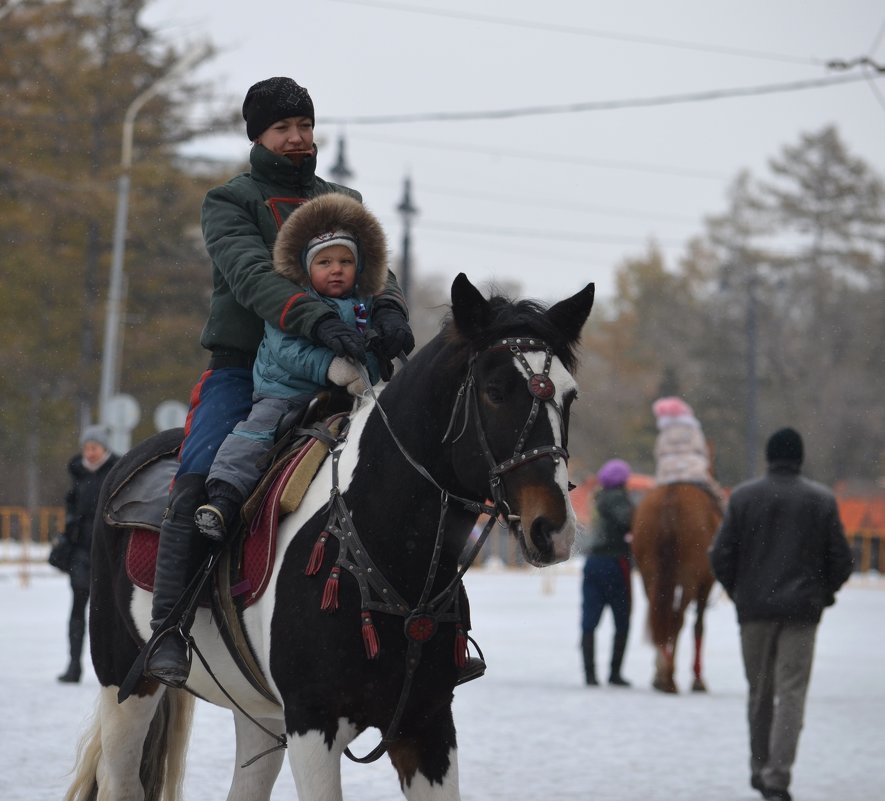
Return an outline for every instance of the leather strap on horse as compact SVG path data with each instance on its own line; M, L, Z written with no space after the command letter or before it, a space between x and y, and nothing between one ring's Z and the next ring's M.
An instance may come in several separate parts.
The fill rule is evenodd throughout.
M135 690L144 678L144 666L148 656L162 636L175 636L172 630L195 609L202 591L209 579L220 557L222 548L215 548L205 559L197 572L168 615L155 630L152 636L141 649L120 686L117 697L118 703L125 701ZM178 631L181 636L192 643L188 632Z

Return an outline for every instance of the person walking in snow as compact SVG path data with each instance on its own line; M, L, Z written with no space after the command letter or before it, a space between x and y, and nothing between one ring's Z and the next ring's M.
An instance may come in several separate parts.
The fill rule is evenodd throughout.
M790 801L789 787L803 721L806 696L810 680L816 633L824 609L835 602L835 594L851 574L853 557L841 523L835 498L829 489L800 475L805 450L800 434L790 427L773 432L766 445L767 475L740 485L732 492L722 524L709 551L714 574L734 602L739 624L743 662L749 687L748 708L751 784L768 801Z
M610 607L615 622L615 629L608 682L612 685L626 687L629 683L620 673L628 638L631 607L631 553L629 538L635 506L627 493L626 484L631 472L629 464L621 459L613 459L606 462L596 474L600 488L595 495L595 513L583 572L582 609L582 638L581 643L586 685L593 686L598 684L595 666L595 630L606 606Z

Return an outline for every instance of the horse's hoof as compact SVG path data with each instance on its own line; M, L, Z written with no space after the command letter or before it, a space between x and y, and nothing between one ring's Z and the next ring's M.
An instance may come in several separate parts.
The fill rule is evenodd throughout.
M707 692L707 688L702 678L695 678L695 679L692 685L692 691L702 693Z
M661 692L671 694L678 694L678 689L673 681L664 681L656 679L652 684L653 688Z

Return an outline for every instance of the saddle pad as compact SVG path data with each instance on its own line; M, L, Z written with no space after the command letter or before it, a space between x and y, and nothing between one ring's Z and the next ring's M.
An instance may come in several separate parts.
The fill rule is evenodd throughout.
M303 496L329 451L329 445L319 440L313 439L295 453L267 490L266 494L251 523L242 553L242 566L246 587L243 603L245 607L257 600L265 590L270 577L275 556L277 527L280 519L297 508ZM339 420L330 425L333 434L337 433Z
M329 450L326 444L314 438L293 454L268 489L243 543L238 578L233 581L232 593L242 597L243 606L249 606L262 596L269 581L275 556L276 532L281 510L283 515L295 510ZM153 591L159 540L157 531L138 525L132 529L126 555L126 571L132 583L146 591Z

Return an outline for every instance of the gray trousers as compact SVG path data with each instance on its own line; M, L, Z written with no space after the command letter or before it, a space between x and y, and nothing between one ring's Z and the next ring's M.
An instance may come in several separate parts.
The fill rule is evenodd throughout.
M292 406L293 400L270 398L257 398L247 419L239 423L225 439L217 453L207 478L207 486L211 492L211 481L221 480L234 487L242 494L241 502L245 501L255 488L262 474L255 463L273 447L276 427L280 419ZM299 396L299 401L303 400L303 396Z
M805 703L812 667L817 624L791 624L775 621L754 621L741 625L741 644L746 677L749 684L748 714L751 758L751 774L759 778L766 787L784 790L789 788L792 766L796 757L799 737L803 724Z

